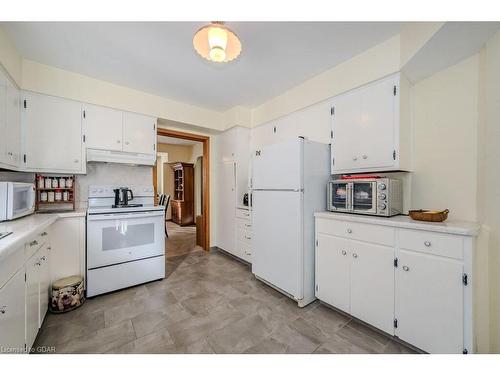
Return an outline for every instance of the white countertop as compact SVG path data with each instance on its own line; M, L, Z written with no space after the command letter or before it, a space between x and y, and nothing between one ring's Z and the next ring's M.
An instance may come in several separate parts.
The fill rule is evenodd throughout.
M0 262L13 251L14 251L24 244L30 238L37 233L43 230L55 222L58 218L77 217L84 217L86 214L86 210L76 210L76 211L56 213L45 213L33 214L25 217L10 221L0 222L0 232L14 232L0 240Z
M447 220L441 223L433 222L416 221L405 215L400 215L388 218L384 217L371 216L355 214L340 213L327 211L317 212L313 215L318 218L322 218L379 225L382 225L402 228L424 230L452 234L470 236L477 236L479 232L480 226L478 223L472 222L451 220Z

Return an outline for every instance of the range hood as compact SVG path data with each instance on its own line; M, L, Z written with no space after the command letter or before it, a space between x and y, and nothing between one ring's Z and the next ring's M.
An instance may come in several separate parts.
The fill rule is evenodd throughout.
M156 158L154 154L148 154L134 153L118 151L99 150L93 149L87 149L87 162L100 162L115 163L137 165L145 165L152 166L156 163Z

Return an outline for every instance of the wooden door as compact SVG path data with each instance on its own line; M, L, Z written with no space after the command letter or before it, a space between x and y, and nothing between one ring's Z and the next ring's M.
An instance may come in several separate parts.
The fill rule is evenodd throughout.
M447 258L401 250L398 254L399 265L397 269L396 316L399 324L395 334L403 340L430 353L462 353L464 344L463 335L464 314L463 307L463 286L462 282L463 264L459 261Z
M322 234L317 234L316 261L315 259L316 267L316 297L321 300L345 312L350 313L350 274L351 254L349 251L349 241L340 238Z
M356 317L392 335L394 331L393 323L394 319L394 260L395 254L394 248L355 241L350 241L349 247L351 251L352 264L351 269L351 314Z

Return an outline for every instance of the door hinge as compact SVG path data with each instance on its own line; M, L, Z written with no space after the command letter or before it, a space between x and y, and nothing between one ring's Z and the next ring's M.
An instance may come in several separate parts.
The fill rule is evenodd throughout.
M156 130L156 126L155 122L153 126L154 130Z
M86 116L86 112L87 111L83 110L83 117L85 120Z
M87 136L83 135L83 143L87 142L86 141L86 137Z
M316 246L318 246L318 240L317 238L315 244L316 242Z
M467 286L468 284L468 276L465 272L462 277L462 281L463 285Z
M396 268L398 267L398 258L394 258L394 263L393 263Z
M393 95L396 96L397 94L397 87L395 84L393 87Z
M27 158L26 154L23 154L23 162L26 163L27 162Z
M152 145L154 146L154 150L156 150L156 144Z
M331 130L331 139L333 139L333 130Z
M26 283L27 279L27 278L26 271L24 277Z
M331 115L334 115L335 113L335 108L333 105L331 108Z
M393 324L394 328L398 328L398 319L394 319Z
M24 109L28 108L27 107L27 101L25 98L23 102Z
M276 130L276 126L273 127L273 132L276 133L277 129Z
M316 292L318 292L319 288L318 284L316 284L315 288Z
M396 160L396 152L397 151L393 150L393 160Z

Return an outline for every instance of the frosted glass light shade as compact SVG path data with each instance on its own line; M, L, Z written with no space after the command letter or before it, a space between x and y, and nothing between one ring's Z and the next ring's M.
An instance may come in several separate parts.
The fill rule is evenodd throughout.
M203 27L196 32L193 39L193 46L198 54L207 60L220 63L232 61L240 55L242 49L240 40L238 38L233 32L221 23L213 23Z

